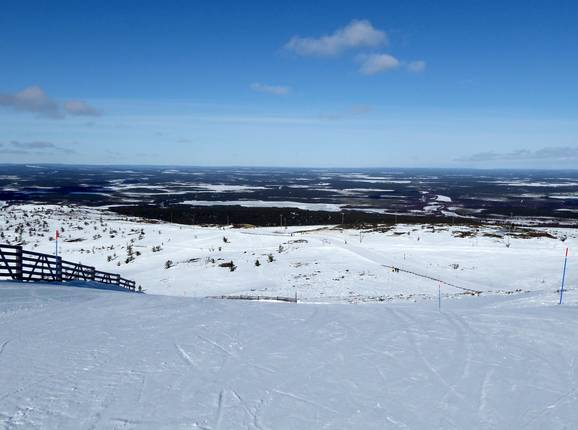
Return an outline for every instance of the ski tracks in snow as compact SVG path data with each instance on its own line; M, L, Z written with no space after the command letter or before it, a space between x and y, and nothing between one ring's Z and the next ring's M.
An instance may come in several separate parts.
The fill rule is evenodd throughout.
M187 365L191 367L196 369L196 365L194 361L191 357L179 344L175 342L174 344L180 356Z
M407 332L411 347L415 350L416 356L424 365L426 370L445 387L446 391L439 401L445 409L450 405L449 398L451 396L458 399L461 404L469 403L464 394L459 391L460 385L466 380L469 375L471 362L473 357L471 349L471 340L464 333L464 328L455 322L454 318L447 315L443 318L451 324L454 328L456 335L456 339L452 339L452 343L456 348L450 352L454 358L457 353L460 356L461 370L455 372L458 376L454 379L450 380L447 376L442 374L436 365L434 365L423 350L422 344L417 338L415 330L412 326L416 326L426 334L428 330L416 319L408 315L406 311L394 310L393 315L397 317L407 328Z
M224 392L225 393L224 389L222 389L219 394L218 396L216 413L215 420L214 429L216 430L220 430L223 416Z
M0 345L0 357L4 351L4 350L6 346L10 341L11 340L7 340L3 342Z

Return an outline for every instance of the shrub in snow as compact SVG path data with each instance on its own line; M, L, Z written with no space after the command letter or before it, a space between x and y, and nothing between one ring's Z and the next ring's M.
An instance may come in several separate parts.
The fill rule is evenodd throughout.
M255 266L258 267L261 265L260 261L257 259L255 262Z
M233 261L229 261L231 262L227 262L219 264L219 267L224 267L229 268L232 273L236 268L237 266L234 265Z
M269 254L268 256L268 260L269 262L273 262L274 260L274 258L272 254Z
M167 260L165 263L165 269L169 269L174 266L174 262L171 260Z
M132 245L128 245L127 248L127 257L125 261L126 265L127 264L131 262L135 259L133 251L133 247Z

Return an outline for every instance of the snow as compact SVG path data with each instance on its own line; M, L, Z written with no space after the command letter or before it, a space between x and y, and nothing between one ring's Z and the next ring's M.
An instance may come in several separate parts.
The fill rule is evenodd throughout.
M576 361L578 354L578 333L576 329L577 296L573 290L570 305L553 306L554 296L540 293L497 297L475 297L443 301L440 313L435 301L409 304L330 305L256 303L132 294L56 285L0 283L0 428L84 429L364 429L477 429L488 428L563 429L578 428Z
M344 230L332 227L244 228L185 226L166 223L147 223L101 210L84 208L30 205L11 206L0 210L0 229L4 236L3 242L18 243L16 227L23 218L30 224L22 234L25 249L53 253L55 243L48 240L58 226L65 229L61 234L60 249L63 259L96 267L100 270L117 273L128 279L133 279L149 293L178 296L259 295L297 297L302 301L343 302L380 301L396 302L432 300L437 296L437 283L429 278L435 278L460 287L481 291L486 295L503 295L515 291L552 292L559 288L565 248L578 249L578 231L574 229L533 228L529 233L548 234L553 237L540 237L505 235L501 227L483 227L400 225L383 231L359 230ZM571 252L567 280L569 285L576 285L578 256ZM446 286L443 295L460 296L464 290ZM237 268L233 272L218 265L232 260ZM127 247L132 244L135 260L127 262ZM414 272L393 272L391 266ZM169 269L164 268L168 259L175 264ZM153 253L153 247L161 247L160 251Z
M198 187L208 191L215 192L237 192L244 191L251 192L257 190L264 190L268 189L267 187L259 186L236 185L216 184L196 184L195 187Z
M384 178L382 179L376 178L378 179L351 179L352 182L366 183L385 184L411 184L411 180L397 180Z
M251 200L238 200L216 201L189 200L187 201L183 201L181 204L197 206L232 206L255 207L266 207L289 208L295 208L305 210L324 211L337 212L341 211L342 205L327 203L312 203L288 201L273 201Z
M555 199L562 199L567 200L574 199L578 199L578 194L571 194L567 193L569 194L559 194L555 195L553 194L548 196L548 198Z
M442 195L437 195L436 197L436 201L441 202L452 202L452 199L450 197Z
M530 187L573 187L578 186L578 182L574 181L562 182L534 182L522 180L512 181L496 180L491 181L486 181L486 183L496 184L501 185L507 186Z
M510 232L498 226L474 227L462 226L400 225L380 230L342 230L334 227L244 228L186 226L146 222L93 208L26 204L0 208L0 229L5 243L25 242L24 248L51 253L55 243L48 240L58 226L62 228L60 247L63 259L82 262L136 280L148 294L136 294L100 288L91 283L24 284L0 280L0 428L13 429L295 429L578 429L578 380L575 367L578 356L578 276L576 255L569 255L564 305L557 305L564 249L578 247L577 229L536 228ZM299 297L298 304L209 299L205 297L236 294ZM233 260L237 268L232 272L218 264ZM140 253L127 263L127 246ZM166 260L173 261L174 267L164 269ZM25 224L21 237L15 227ZM480 296L463 289L481 291Z

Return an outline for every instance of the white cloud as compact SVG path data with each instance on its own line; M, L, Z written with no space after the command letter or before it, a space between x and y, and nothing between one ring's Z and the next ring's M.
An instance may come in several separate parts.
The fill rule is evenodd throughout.
M0 106L20 111L32 112L53 118L62 117L58 104L47 95L41 87L37 86L29 86L21 91L13 94L0 94Z
M85 102L77 100L70 100L63 103L63 107L66 112L71 115L84 116L100 116L100 112Z
M337 30L332 35L325 35L318 38L294 36L286 43L285 48L303 56L335 56L347 49L365 47L374 47L387 44L387 36L385 32L374 28L370 22L366 20L353 20L346 26Z
M82 101L73 100L62 103L49 97L41 87L33 85L25 88L18 92L10 94L11 93L0 94L0 106L18 111L37 113L41 116L52 118L63 118L66 114L91 116L100 115L99 111Z
M394 69L400 66L400 62L396 58L388 54L372 54L370 55L364 55L357 58L360 64L359 72L365 75L372 75L388 70Z
M419 73L425 70L426 66L426 62L421 60L415 60L417 61L412 61L407 64L407 69L412 72L417 73Z
M259 83L254 83L249 86L252 90L257 92L275 95L287 95L290 91L290 87L286 86L272 85L263 84Z

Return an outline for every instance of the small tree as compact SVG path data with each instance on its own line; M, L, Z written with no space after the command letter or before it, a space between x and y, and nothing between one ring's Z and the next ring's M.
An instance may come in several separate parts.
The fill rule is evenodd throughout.
M165 269L169 269L174 266L174 262L171 260L167 260L165 263Z
M127 264L131 262L134 261L135 257L134 256L133 247L132 245L128 245L127 248L127 257L125 261L126 265Z
M274 260L274 258L272 254L269 254L268 256L268 260L269 262L273 262Z
M260 261L257 259L255 262L255 266L258 267L261 265Z

